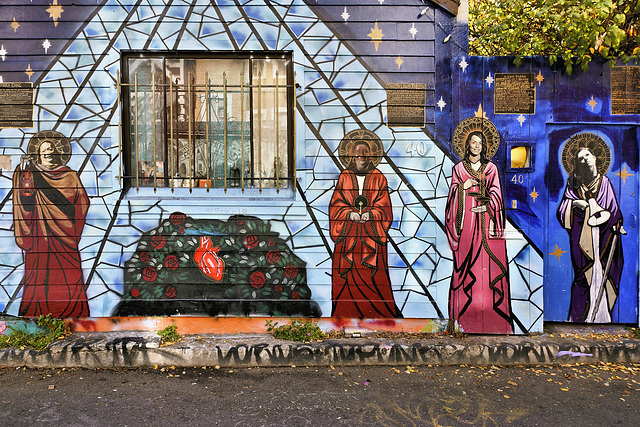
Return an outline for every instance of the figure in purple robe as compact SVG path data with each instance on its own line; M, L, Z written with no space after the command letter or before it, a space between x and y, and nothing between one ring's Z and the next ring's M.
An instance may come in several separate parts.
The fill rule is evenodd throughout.
M568 320L574 322L609 323L613 320L611 314L616 301L623 265L622 247L620 237L624 232L622 225L623 220L611 182L598 168L599 160L589 147L578 147L575 157L573 170L569 177L557 214L558 221L568 232L571 244L570 250L574 274L571 291L571 300Z
M474 131L466 137L464 158L453 167L452 180L446 207L446 232L453 257L454 266L449 294L449 317L458 323L465 332L476 333L513 334L513 322L510 304L509 275L505 241L503 236L505 224L505 212L497 166L487 158L487 140L482 131Z

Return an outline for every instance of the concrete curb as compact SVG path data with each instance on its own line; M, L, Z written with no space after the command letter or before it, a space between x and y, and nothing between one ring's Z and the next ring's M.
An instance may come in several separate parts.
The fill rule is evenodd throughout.
M145 332L111 332L113 333L74 334L68 339L56 342L44 351L12 349L0 350L0 367L55 368L150 368L156 366L205 366L238 367L360 365L472 365L479 366L502 365L547 365L581 363L640 363L640 340L623 339L614 341L556 339L548 337L493 337L477 336L462 340L449 337L407 341L403 340L356 338L307 343L295 343L277 340L270 335L203 336L189 336L174 344L162 347L156 334Z

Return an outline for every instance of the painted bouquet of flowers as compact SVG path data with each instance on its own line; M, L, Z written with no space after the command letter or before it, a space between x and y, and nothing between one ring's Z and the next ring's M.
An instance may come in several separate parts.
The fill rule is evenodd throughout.
M135 253L125 264L125 288L121 303L117 306L114 315L168 315L183 314L220 315L320 316L320 308L311 298L311 292L306 282L306 263L294 254L278 233L272 232L269 223L255 217L232 215L227 221L213 220L195 220L179 212L174 212L156 228L145 233L140 239Z

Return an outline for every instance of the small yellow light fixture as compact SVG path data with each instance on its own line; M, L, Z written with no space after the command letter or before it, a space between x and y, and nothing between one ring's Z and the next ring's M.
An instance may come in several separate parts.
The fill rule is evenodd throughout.
M511 168L515 169L522 168L529 168L531 165L531 158L530 147L524 146L516 146L511 148Z

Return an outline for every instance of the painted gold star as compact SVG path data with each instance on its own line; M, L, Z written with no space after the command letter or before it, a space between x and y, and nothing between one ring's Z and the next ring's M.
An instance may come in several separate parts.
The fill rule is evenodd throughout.
M557 260L560 261L560 257L565 253L568 251L563 251L559 248L557 244L555 244L555 250L552 252L548 254L554 256L555 256L559 259Z
M540 86L542 82L545 78L544 77L541 73L541 71L540 70L537 76L536 74L535 80L538 82L539 86Z
M620 176L623 180L623 185L626 184L626 179L629 177L634 175L634 174L629 172L626 168L626 164L625 166L624 164L622 170L618 173L617 173L614 175Z
M29 63L28 66L26 70L25 71L25 72L28 76L30 80L31 78L34 73L34 72L31 68Z
M57 27L58 23L57 20L61 18L61 15L64 10L63 11L62 5L58 5L57 0L53 0L53 4L50 4L50 7L46 10L49 14L49 17L53 19L54 23L54 27L55 25Z
M400 56L399 55L395 62L398 66L399 70L404 62Z
M536 200L536 199L539 195L536 191L535 186L533 190L530 194L530 196L532 197L534 204Z
M16 20L14 16L13 21L10 25L14 30L14 32L17 32L17 30L20 26L20 25Z
M593 112L595 107L598 103L596 102L592 94L590 101L589 100L588 104L591 108L592 112Z
M480 104L478 110L474 112L474 116L477 117L485 118L486 120L487 116L486 114L483 110L482 104Z
M374 43L375 49L377 52L378 50L379 45L382 41L382 39L384 35L381 30L378 26L378 22L376 21L374 26L375 27L371 29L371 31L367 36L371 38L371 42Z

